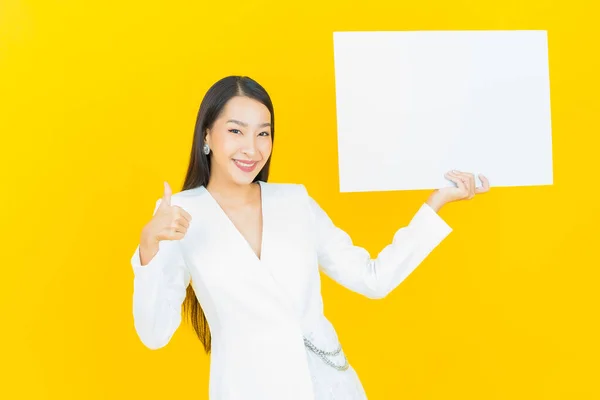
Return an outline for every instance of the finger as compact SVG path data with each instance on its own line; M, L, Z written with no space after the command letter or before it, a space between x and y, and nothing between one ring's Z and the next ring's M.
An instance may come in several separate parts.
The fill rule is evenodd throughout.
M445 177L451 181L454 182L457 177L453 172L449 171L445 173L444 176Z
M173 231L173 232L169 234L169 240L179 240L185 237L185 232L179 231Z
M476 183L475 179L474 174L470 173L466 173L466 174L468 177L469 182L470 196L471 198L475 196Z
M175 237L179 235L185 235L187 231L187 228L182 225L178 223L175 224L170 227L169 231L169 235L171 238Z
M452 170L451 172L462 184L466 189L467 192L470 193L470 186L468 178L466 174L462 172L456 170Z
M457 187L462 190L466 192L467 188L465 184L461 178L456 174L451 171L448 171L445 176L450 180L455 183L456 183Z
M185 236L185 232L183 233L179 233L179 232L174 235L174 240L180 240L184 238Z
M175 240L183 235L185 235L185 228L181 227L176 227L174 224L163 229L161 234L162 240Z
M478 175L482 183L482 187L478 188L476 188L476 193L483 193L488 192L490 188L489 181L484 175L480 174Z
M171 205L171 198L172 192L170 187L168 183L165 180L164 185L164 193L162 199L161 206L169 206Z
M475 192L475 186L476 186L473 174L465 172L459 172L458 174L464 181L468 189L468 197L471 198L474 196Z
M186 211L182 208L178 206L174 206L178 211L180 216L184 217L188 222L191 222L192 218L192 216Z
M475 184L474 189L474 194L480 193L479 192L479 190L482 188L477 186L477 183L474 179ZM477 176L482 176L480 175L479 175ZM483 181L482 184L483 186Z
M470 178L470 174L468 173L454 170L453 172L458 176L464 179L468 179L467 180Z
M456 170L452 170L448 172L454 175L454 176L462 178L466 178L467 176L467 174L463 172Z
M489 182L488 178L482 174L480 174L478 175L482 183L483 187L485 187L489 188L490 185Z
M182 216L178 216L175 221L178 225L184 227L185 229L189 228L189 221L188 221Z
M455 173L451 171L449 171L444 175L453 182L458 183L458 181L461 181L461 178Z

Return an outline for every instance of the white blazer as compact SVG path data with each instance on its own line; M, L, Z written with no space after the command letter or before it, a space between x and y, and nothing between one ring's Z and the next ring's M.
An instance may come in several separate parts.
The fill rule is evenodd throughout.
M338 347L338 340L335 330L323 313L319 269L346 288L374 299L383 298L401 283L452 230L436 212L424 203L407 226L401 228L395 233L392 243L384 248L374 260L365 249L353 245L349 236L334 225L328 216L309 195L303 185L260 182L262 193L263 230L261 260L257 257L247 242L204 186L172 194L171 204L180 206L193 216L185 237L178 241L160 241L158 254L145 266L140 265L139 244L131 260L134 274L133 297L133 317L136 331L144 345L151 349L159 349L168 343L181 322L181 306L190 282L205 313L212 335L212 352L210 362L209 397L213 400L259 399L264 400L305 400L314 399L303 335L308 338L318 347L326 350Z

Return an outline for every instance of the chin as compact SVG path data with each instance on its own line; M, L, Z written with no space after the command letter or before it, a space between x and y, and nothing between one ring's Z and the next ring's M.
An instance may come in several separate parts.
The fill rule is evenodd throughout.
M250 184L255 180L258 174L258 173L262 168L262 165L261 167L256 169L258 172L254 172L250 173L244 172L238 169L237 171L235 170L231 171L231 177L233 181L234 182L239 185L243 185ZM236 168L237 170L237 167L233 167Z
M253 183L255 177L242 178L235 176L237 177L233 177L233 182L238 185L248 185L252 183Z

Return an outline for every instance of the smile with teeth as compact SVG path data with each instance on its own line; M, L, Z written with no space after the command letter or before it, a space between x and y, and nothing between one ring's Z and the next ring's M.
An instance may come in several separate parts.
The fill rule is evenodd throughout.
M253 171L258 163L258 161L244 161L233 159L234 162L238 168L245 172L249 172Z
M252 162L247 162L239 160L234 160L236 163L244 167L250 167L254 166L257 162L256 161Z

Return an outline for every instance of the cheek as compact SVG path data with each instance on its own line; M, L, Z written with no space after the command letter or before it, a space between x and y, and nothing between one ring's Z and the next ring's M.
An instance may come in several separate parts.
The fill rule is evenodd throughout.
M266 158L270 156L272 149L272 142L269 140L265 140L259 144L260 151L264 158L265 157Z
M221 137L215 145L217 149L215 153L219 152L219 158L223 159L232 158L235 154L238 149L238 146L235 140L231 140L233 138Z

